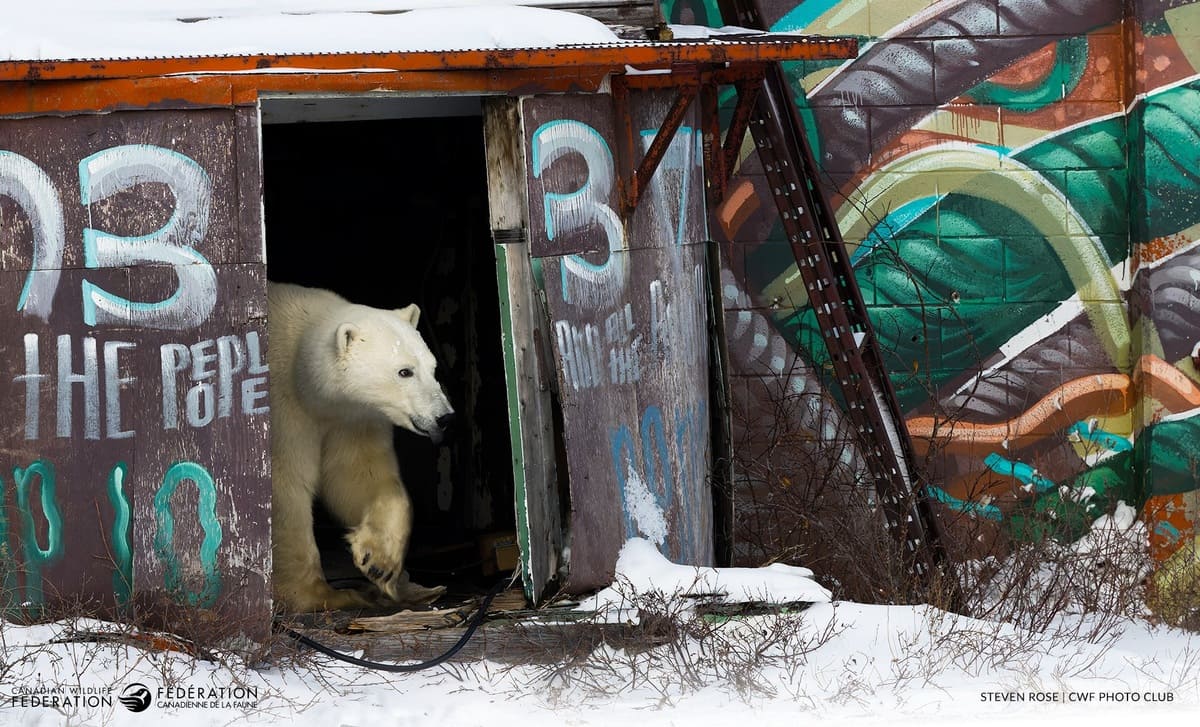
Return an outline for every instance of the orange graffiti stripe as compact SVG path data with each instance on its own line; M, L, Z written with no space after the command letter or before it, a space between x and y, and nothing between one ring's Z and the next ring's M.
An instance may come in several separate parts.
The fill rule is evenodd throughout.
M1181 233L1177 233L1152 239L1138 245L1134 256L1135 270L1139 267L1165 257L1190 245L1193 241L1189 236Z
M1160 563L1166 560L1190 540L1186 535L1193 532L1196 524L1188 516L1187 503L1183 494L1153 496L1148 499L1142 511L1142 519L1148 524L1150 553L1154 560Z
M1131 379L1123 374L1095 374L1072 380L1055 389L1017 417L999 423L950 422L926 416L909 419L907 423L916 449L923 453L928 451L936 432L939 439L945 438L945 452L956 454L978 453L980 448L1017 450L1053 433L1065 430L1073 424L1092 416L1108 416L1127 412L1131 407Z
M994 83L1011 87L1028 87L1044 80L1054 68L1057 57L1056 53L1057 41L1052 41L1038 50L1029 54L1012 65L992 75L989 80Z
M1134 379L1139 389L1146 397L1156 400L1168 411L1172 413L1185 411L1200 407L1200 389L1194 381L1168 362L1156 356L1147 354L1140 357L1134 372Z
M743 178L732 183L722 203L718 206L716 216L719 223L727 238L731 240L736 239L737 233L753 213L758 210L761 205L761 201L751 180Z

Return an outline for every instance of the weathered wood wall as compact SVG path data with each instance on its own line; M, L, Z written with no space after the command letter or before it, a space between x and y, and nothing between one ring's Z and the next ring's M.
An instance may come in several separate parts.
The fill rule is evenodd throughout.
M610 583L618 550L628 537L645 536L676 562L708 565L712 559L712 500L708 482L709 460L706 227L700 134L687 125L679 130L632 217L623 221L619 215L616 148L617 120L607 96L528 97L522 106L528 163L530 251L541 274L557 370L571 498L569 588L582 590ZM631 93L635 165L649 146L673 99L665 92Z
M0 544L6 548L0 604L10 608L50 606L67 597L115 607L168 594L176 602L215 609L230 616L227 626L253 630L269 624L270 502L265 306L257 113L252 109L135 112L0 120L0 372L0 484Z

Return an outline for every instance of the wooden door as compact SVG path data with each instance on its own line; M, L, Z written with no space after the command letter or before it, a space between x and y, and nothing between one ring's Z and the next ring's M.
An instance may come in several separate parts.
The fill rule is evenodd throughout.
M526 217L513 223L522 229L521 240L503 247L508 295L529 308L524 318L535 322L536 334L513 330L514 346L524 346L536 361L539 349L551 382L525 378L542 403L549 397L561 413L561 441L569 493L569 515L561 548L568 553L566 586L576 592L609 584L619 550L628 537L645 537L676 563L712 564L712 498L709 486L710 466L706 234L701 136L693 125L680 128L635 211L626 220L619 214L615 136L620 122L608 95L580 94L523 98L519 107L521 149L515 151L524 169ZM629 100L637 166L674 98L670 92L633 92ZM555 451L541 442L537 463L555 460ZM522 506L531 514L548 511L548 506L532 507L528 491ZM551 412L538 412L537 421L549 425ZM519 411L529 412L528 401L516 400Z

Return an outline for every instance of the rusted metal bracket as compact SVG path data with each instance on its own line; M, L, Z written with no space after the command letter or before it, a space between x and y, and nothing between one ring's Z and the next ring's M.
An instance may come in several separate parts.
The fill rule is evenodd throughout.
M631 87L644 88L656 86L644 82L644 77L623 75L612 77L612 92L615 116L620 127L617 134L622 216L627 218L635 210L648 181L652 177L693 102L699 98L704 162L706 173L709 206L714 206L722 200L734 167L741 144L755 109L755 105L767 66L757 64L736 70L727 68L699 71L692 69L676 70L670 76L676 96L653 140L636 169L631 168L635 155L635 133L629 111L628 93ZM735 85L738 99L729 129L722 143L719 108L718 87L727 84Z
M618 133L618 151L622 171L621 190L622 217L628 217L636 208L645 185L654 174L667 149L674 138L699 90L698 84L692 83L679 86L674 100L649 147L635 170L631 169L634 156L634 132L632 119L629 113L628 88L623 75L613 78L613 98L617 123L622 126Z
M723 158L722 162L725 175L722 180L722 186L727 185L732 175L742 141L748 128L755 106L755 102L760 91L762 83L762 76L760 75L754 79L747 79L735 83L738 99L723 146Z
M745 75L733 82L737 92L737 101L728 130L722 144L717 83L707 83L701 87L701 98L704 160L707 178L709 207L713 208L723 200L736 163L740 147L755 109L755 104L766 68L758 67L755 73Z
M707 203L712 210L724 197L731 172L731 166L726 164L726 157L722 150L718 89L716 85L711 83L703 86L700 93L701 107L702 148L705 173Z

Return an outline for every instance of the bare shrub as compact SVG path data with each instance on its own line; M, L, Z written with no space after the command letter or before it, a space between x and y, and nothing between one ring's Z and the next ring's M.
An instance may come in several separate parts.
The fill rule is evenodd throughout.
M601 622L616 620L637 621L643 637L641 644L623 644L621 648L604 645L572 659L523 669L527 686L551 697L551 702L606 697L632 690L646 690L661 704L672 704L679 698L712 686L729 690L743 698L775 697L790 684L796 684L809 655L840 633L833 618L820 628L808 629L804 612L783 610L764 615L732 617L703 608L707 596L669 594L656 590L637 592L629 582L619 578L613 587L622 597L617 607L596 613L595 619Z

